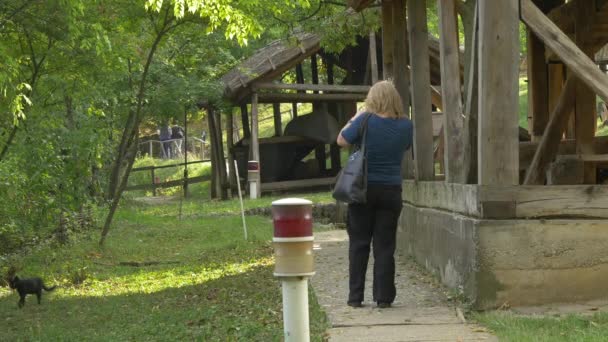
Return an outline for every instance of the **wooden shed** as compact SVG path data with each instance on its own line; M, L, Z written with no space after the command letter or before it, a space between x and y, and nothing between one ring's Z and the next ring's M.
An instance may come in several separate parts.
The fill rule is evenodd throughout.
M411 107L415 133L411 173L403 182L404 207L398 232L398 247L437 275L446 285L465 293L479 310L504 305L519 306L605 298L608 271L608 186L599 184L598 172L608 160L608 139L596 136L596 96L608 100L608 78L591 58L608 42L608 1L598 0L438 0L442 107L445 122L442 131L446 142L443 152L445 174L436 173L432 137L433 128L428 55L427 0L382 0L382 29L384 78L392 77L407 107ZM529 108L531 142L519 142L519 107L520 21L527 29ZM365 10L374 0L350 0L349 5L357 11ZM466 40L459 41L457 17L461 19ZM465 46L463 55L456 53L461 45ZM464 64L464 76L460 72L459 64Z
M244 129L244 138L234 146L229 138L229 148L238 162L240 175L246 175L246 160L260 161L261 172L260 185L256 187L259 192L332 185L340 168L340 149L334 142L340 127L357 111L357 102L363 101L371 84L376 81L383 68L378 66L378 54L382 54L381 42L373 31L368 37L360 37L358 46L346 49L339 54L326 53L320 46L321 36L303 32L289 39L275 41L259 50L221 78L225 86L225 98L241 109L241 117ZM280 103L292 103L293 121L303 119L302 113L298 113L297 103L312 103L314 111L310 115L319 115L320 119L315 121L314 132L326 130L328 117L334 118L338 128L331 140L314 139L304 134L294 136L282 131ZM439 40L427 36L429 46L428 63L428 76L435 86L431 88L432 100L436 107L441 108ZM292 152L298 148L304 152L314 147L316 163L319 172L308 178L300 179L292 166L282 169L285 163L297 162L302 153ZM259 138L259 107L263 103L272 104L274 111L274 136ZM284 74L295 69L297 83L288 84L281 82ZM304 82L305 77L302 64L310 60L309 84ZM344 79L335 79L334 66L340 66L346 74ZM319 55L323 64L325 84L319 83ZM459 74L463 72L465 66L459 65ZM355 13L350 9L346 15Z

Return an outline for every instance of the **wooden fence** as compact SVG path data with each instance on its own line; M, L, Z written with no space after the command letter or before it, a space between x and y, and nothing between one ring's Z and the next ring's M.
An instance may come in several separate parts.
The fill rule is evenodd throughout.
M156 180L155 170L174 167L184 167L185 165L189 165L207 162L211 160L200 160L198 161L192 161L185 163L181 163L158 166L149 166L134 168L130 172L135 172L150 171L150 175L151 183L128 186L125 190L127 191L134 190L152 190L155 197L157 195L156 190L159 188L166 188L180 186L187 188L188 184L197 183L210 180L212 176L208 175L184 178L176 180L161 182L157 179Z

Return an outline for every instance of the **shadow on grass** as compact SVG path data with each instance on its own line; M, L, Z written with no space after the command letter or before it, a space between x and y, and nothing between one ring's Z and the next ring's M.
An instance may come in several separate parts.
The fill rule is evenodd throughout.
M281 341L283 336L282 328L281 295L280 283L272 276L272 266L262 266L242 273L193 284L177 283L172 287L148 293L143 284L141 291L108 296L80 296L68 293L73 289L58 289L56 293L44 293L42 305L36 305L35 296L29 296L23 309L17 309L17 293L0 299L0 329L3 340L59 340L64 341L97 340L101 341L148 340L164 341L168 340L225 341L241 340L246 341ZM311 334L314 340L321 341L327 324L313 296L311 296ZM116 280L116 286L120 286L120 282Z

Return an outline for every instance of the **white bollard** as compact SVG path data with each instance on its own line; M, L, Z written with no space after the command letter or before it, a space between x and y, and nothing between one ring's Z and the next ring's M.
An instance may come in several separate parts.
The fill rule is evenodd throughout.
M281 279L282 283L283 310L284 330L285 341L302 342L306 342L310 341L309 328L308 281L307 277L286 277Z
M275 255L275 263L274 276L278 277L282 284L284 335L285 342L310 342L309 323L308 278L314 275L314 269L312 219L312 202L303 199L293 198L288 198L272 202L272 212L274 229L273 244Z
M247 168L248 170L248 177L249 187L250 199L255 199L260 197L261 192L259 188L260 182L260 167L258 161L253 160L248 162Z

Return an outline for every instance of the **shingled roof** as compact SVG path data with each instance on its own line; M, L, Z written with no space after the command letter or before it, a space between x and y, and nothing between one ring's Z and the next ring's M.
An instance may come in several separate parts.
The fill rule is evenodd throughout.
M225 85L225 94L226 98L236 103L240 102L243 98L249 94L251 90L250 85L256 81L269 81L279 76L288 70L292 68L298 63L320 50L320 36L310 33L302 33L296 35L292 40L284 39L275 41L260 49L252 56L247 59L222 77L222 81Z

